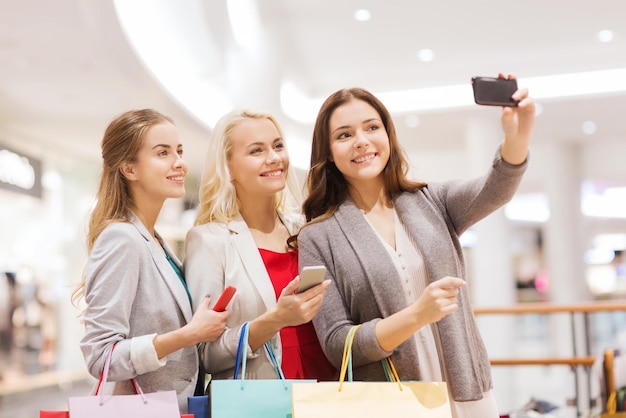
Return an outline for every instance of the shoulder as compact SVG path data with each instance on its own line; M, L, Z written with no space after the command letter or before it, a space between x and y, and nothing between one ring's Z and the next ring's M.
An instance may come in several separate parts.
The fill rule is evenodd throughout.
M131 222L115 222L108 225L101 233L96 240L92 251L105 251L109 252L119 248L126 250L130 249L131 250L136 249L141 246L145 245L146 239Z
M185 247L205 246L216 247L225 245L230 239L232 232L228 226L229 225L219 222L208 222L210 223L195 226L190 229L187 233L185 241Z

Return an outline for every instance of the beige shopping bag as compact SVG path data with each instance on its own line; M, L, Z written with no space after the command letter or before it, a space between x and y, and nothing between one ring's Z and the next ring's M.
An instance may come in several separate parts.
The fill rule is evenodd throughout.
M351 367L351 349L357 325L347 334L339 382L292 383L293 418L344 418L348 416L363 418L379 418L383 417L406 418L412 417L427 418L452 418L446 382L400 382L396 371L390 359L385 359L384 364L391 382L359 382L345 381L346 374Z

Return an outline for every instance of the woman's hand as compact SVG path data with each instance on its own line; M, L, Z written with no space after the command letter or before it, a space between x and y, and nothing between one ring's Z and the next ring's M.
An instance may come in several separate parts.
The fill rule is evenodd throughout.
M282 326L295 326L306 323L312 320L319 310L323 301L323 296L331 281L327 279L320 284L309 289L301 293L295 293L300 281L299 276L296 276L282 291L274 308L274 312L279 322L283 324Z
M517 107L503 107L501 117L501 124L505 137L501 152L503 160L510 164L517 165L522 163L526 160L528 151L528 145L534 124L535 116L535 104L532 98L528 96L528 88L521 88L516 91L512 97L519 102ZM502 74L498 76L502 78L515 79L516 77L510 74L506 77Z
M440 320L458 309L457 298L460 288L466 285L465 281L459 278L447 276L429 284L416 302L388 317L377 322L375 330L377 339L382 349L386 351L392 351L411 337L416 332L423 327Z
M414 304L415 314L424 325L438 321L458 309L457 298L459 292L459 288L466 285L465 281L455 277L447 276L429 284L419 298Z
M209 308L211 298L207 295L199 305L191 320L187 326L190 333L195 336L197 343L204 342L211 342L216 340L224 331L226 327L226 322L231 313L227 311L217 312Z

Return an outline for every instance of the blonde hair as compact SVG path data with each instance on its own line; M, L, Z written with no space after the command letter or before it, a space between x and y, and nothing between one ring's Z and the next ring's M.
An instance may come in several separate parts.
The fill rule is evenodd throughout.
M101 149L103 164L99 187L96 197L97 201L90 217L87 235L87 249L90 253L97 238L108 225L115 222L130 222L134 205L129 190L127 181L120 169L124 163L134 162L148 130L153 126L168 122L174 124L173 120L153 109L142 109L124 112L113 119L106 129L101 142ZM72 294L72 303L77 304L84 295L85 278L84 274L80 284Z
M229 161L231 156L232 146L231 136L234 128L247 119L267 119L273 123L281 137L284 137L282 131L276 119L272 116L265 113L239 109L232 111L220 118L213 130L210 140L199 190L199 204L195 222L195 226L215 221L225 223L231 221L239 212L240 208L235 188L231 181L229 167ZM302 199L293 170L289 169L287 173L287 183L286 188L289 196L283 191L276 194L275 205L278 212L283 213L295 212L293 203L298 204Z

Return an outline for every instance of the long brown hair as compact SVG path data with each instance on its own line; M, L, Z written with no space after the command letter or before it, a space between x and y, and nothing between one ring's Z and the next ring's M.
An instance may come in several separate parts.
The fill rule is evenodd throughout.
M390 200L395 193L415 190L425 186L425 183L411 180L407 178L409 164L404 150L398 142L394 124L390 114L380 100L367 90L360 88L340 89L328 97L321 107L314 126L312 145L310 169L306 178L307 197L303 205L303 211L308 222L317 218L324 219L332 215L348 196L348 184L343 175L331 160L330 141L330 118L336 109L352 100L361 100L372 106L378 113L384 126L389 139L390 153L389 160L383 171L383 175L386 194Z
M102 171L94 208L90 216L87 235L87 249L90 253L95 242L104 229L113 222L130 222L132 213L133 203L129 190L127 181L120 169L124 163L134 162L137 154L142 145L145 135L150 128L165 122L174 123L172 119L152 109L143 109L124 112L113 119L106 129L101 142L102 164ZM81 283L72 294L72 302L77 303L84 294L85 279L83 275Z

